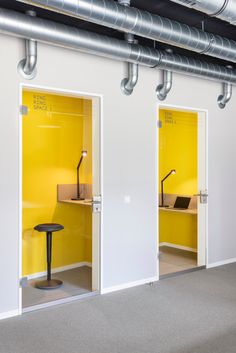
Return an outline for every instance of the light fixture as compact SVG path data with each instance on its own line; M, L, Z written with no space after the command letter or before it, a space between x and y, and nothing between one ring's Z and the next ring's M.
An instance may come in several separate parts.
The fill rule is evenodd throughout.
M77 196L76 198L72 198L72 200L78 201L80 200L84 200L84 198L81 198L80 193L80 185L79 170L84 157L88 156L87 155L87 151L86 150L82 150L81 155L81 157L78 164L77 169Z
M176 170L174 169L172 169L161 181L161 203L160 207L169 207L168 205L164 205L164 181L171 175L176 174Z

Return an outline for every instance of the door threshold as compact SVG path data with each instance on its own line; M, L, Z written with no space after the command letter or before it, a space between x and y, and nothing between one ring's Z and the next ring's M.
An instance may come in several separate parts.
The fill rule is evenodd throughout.
M22 314L28 313L31 312L38 310L49 308L54 306L66 304L76 301L82 300L99 295L101 293L98 291L93 291L93 292L77 295L66 298L56 300L45 303L33 305L33 306L26 307L22 309Z
M164 279L175 277L185 274L198 271L205 269L206 269L206 266L200 266L196 267L188 269L181 271L171 273L163 275L160 275L159 279L161 280Z

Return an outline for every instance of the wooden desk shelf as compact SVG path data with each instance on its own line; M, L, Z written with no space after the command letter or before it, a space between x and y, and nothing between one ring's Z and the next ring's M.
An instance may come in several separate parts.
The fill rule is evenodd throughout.
M197 215L197 209L176 209L172 207L159 207L159 210L165 212L171 212L180 213L193 215Z
M60 200L59 202L70 204L78 205L80 206L91 207L92 205L92 201L91 199L87 199L78 201L69 199L65 200Z
M77 197L77 184L58 184L57 187L57 201L59 202L81 206L90 207L92 206L92 185L90 184L81 184L80 187L80 191L81 197L85 199L83 200L72 200L72 199Z

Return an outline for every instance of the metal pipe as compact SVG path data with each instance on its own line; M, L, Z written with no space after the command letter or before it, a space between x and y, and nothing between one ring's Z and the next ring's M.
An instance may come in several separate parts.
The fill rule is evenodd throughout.
M230 100L232 97L232 84L228 83L223 83L223 94L219 96L217 101L220 108L220 109L224 109L226 105Z
M210 33L204 31L154 14L128 6L124 6L113 0L23 0L16 0L18 1L50 9L68 15L122 31L180 47L202 54L209 55L221 59L236 62L236 41L232 40ZM185 2L194 2L191 0L185 0Z
M25 51L26 55L25 58L20 61L18 65L18 70L21 75L25 78L28 79L32 79L36 77L37 71L36 67L37 63L37 43L35 40L31 39L26 39L25 42ZM35 17L37 12L33 11L28 11L25 13L29 16Z
M136 85L138 81L138 77L139 67L137 63L129 63L131 62L127 63L128 71L128 77L123 79L121 82L121 88L122 92L126 95L131 95L133 92L133 90ZM138 44L138 41L134 39L134 35L130 33L126 33L125 36L126 41L131 44ZM130 0L118 0L118 3L124 6L130 6Z
M138 81L138 64L134 63L128 63L128 77L123 79L121 82L121 88L123 93L127 95L131 95L133 91L134 87L135 87Z
M100 35L73 27L51 21L41 19L37 17L33 18L24 14L0 8L0 32L26 39L33 39L37 41L97 55L112 59L135 63L154 68L154 67L175 72L183 73L187 75L211 79L211 80L236 84L236 70L188 57L177 55L156 49L128 43L125 41Z
M163 70L163 83L157 86L156 91L156 92L158 99L162 101L166 99L168 94L170 91L172 87L172 73L171 71Z
M233 25L236 25L236 1L234 0L170 0L173 2L189 7L207 14L212 17L216 17L227 22L228 22Z

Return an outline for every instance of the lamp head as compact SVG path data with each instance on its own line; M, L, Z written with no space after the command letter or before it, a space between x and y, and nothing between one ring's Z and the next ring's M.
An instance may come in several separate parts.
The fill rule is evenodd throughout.
M87 151L86 150L82 150L82 157L86 157L87 155Z

